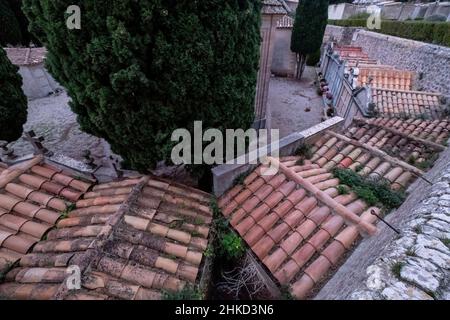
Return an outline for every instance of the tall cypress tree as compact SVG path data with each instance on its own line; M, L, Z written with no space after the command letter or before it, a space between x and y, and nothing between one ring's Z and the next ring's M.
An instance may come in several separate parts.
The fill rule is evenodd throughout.
M9 2L5 0L0 0L0 46L15 45L21 44L23 40L22 35L20 28L19 22L10 6Z
M9 5L16 18L19 25L20 30L22 37L21 44L25 46L28 46L31 42L36 46L40 45L39 41L28 31L29 22L22 10L22 0L2 0L5 1L10 4Z
M27 100L21 88L22 84L22 80L20 76L17 72L18 68L13 65L9 60L4 50L0 46L0 140L4 140L11 142L16 140L21 137L23 130L23 126L26 121L27 115Z
M296 11L296 15L292 34L291 45L291 50L297 54L297 78L300 79L302 77L306 63L307 56L316 52L320 49L323 39L328 18L328 12L329 0L300 0L299 4Z
M72 100L71 105L84 131L106 139L111 145L114 152L120 154L131 167L144 171L161 160L169 158L174 143L170 141L173 130L180 128L193 129L193 121L202 120L204 128L233 129L250 127L254 118L254 101L259 57L260 35L260 0L226 0L204 1L180 0L24 0L24 7L32 28L48 49L47 64L49 71L67 89ZM64 14L68 6L75 4L81 8L81 30L68 30Z

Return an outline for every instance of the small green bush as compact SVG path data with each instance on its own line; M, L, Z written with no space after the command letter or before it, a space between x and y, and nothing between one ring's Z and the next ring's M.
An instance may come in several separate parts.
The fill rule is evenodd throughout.
M183 301L203 300L203 295L200 290L196 287L192 285L188 284L181 291L177 292L171 292L165 291L163 294L163 299L166 300L185 300Z
M221 237L220 243L221 245L220 251L223 256L230 260L235 260L241 258L245 252L245 248L244 246L241 238L233 232L229 232Z
M333 171L334 176L340 180L341 184L347 185L349 187L357 194L359 198L363 199L368 205L372 206L380 204L389 209L398 208L404 201L406 197L404 193L399 191L395 191L390 188L389 182L382 180L375 180L363 177L349 169L345 169L335 168Z
M311 159L313 155L312 151L312 147L311 146L307 144L303 144L295 151L295 155L297 156L301 156L305 158L306 159Z
M430 21L421 21L417 20L411 21L397 21L383 20L381 26L380 30L376 29L371 31L398 37L446 46L450 46L450 22ZM344 27L352 27L367 28L367 19L348 19L346 20L329 20L329 24Z

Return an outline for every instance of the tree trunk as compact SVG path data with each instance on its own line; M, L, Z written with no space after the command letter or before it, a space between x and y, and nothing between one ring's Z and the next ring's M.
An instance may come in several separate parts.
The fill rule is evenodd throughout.
M306 55L301 54L297 54L297 63L296 78L300 80L302 77L303 73L305 69L306 63Z

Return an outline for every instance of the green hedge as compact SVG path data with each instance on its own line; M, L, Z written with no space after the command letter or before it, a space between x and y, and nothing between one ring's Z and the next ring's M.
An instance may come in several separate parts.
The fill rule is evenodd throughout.
M445 46L450 47L450 22L438 22L416 21L390 21L384 20L381 25L381 30L370 30L372 31L394 36ZM348 20L329 20L329 24L338 26L349 27L358 27L367 28L367 19L350 19Z

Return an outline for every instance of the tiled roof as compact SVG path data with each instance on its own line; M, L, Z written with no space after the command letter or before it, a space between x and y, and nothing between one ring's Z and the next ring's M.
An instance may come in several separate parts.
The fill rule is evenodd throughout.
M339 195L337 187L340 183L330 171L335 167L361 169L360 174L374 177L383 177L391 182L394 189L404 188L415 179L416 168L408 170L411 166L401 161L413 157L416 164L428 160L431 156L430 148L435 147L439 150L444 147L432 143L445 141L449 137L450 121L432 121L388 119L381 118L368 121L360 120L342 136L330 133L324 134L312 148L313 156L310 161L306 160L300 166L298 161L302 157L288 157L281 159L281 163L288 168L289 172L281 171L275 176L263 176L261 166L246 178L243 184L236 186L220 199L219 204L223 213L280 285L290 287L292 294L297 298L302 299L309 296L314 287L322 282L342 260L360 237L358 226L345 221L341 214L337 214L337 206L343 206L354 215L369 223L375 223L375 218L371 211L380 212L380 208L371 208L354 194ZM367 146L386 154L385 158L375 155ZM395 157L402 166L388 161L390 156ZM317 192L308 192L307 184L312 184ZM292 179L293 175L307 181L302 184L296 179ZM364 147L353 145L352 141L358 142ZM328 195L333 201L323 202ZM383 126L392 130L383 130Z
M412 162L416 165L432 159L432 155L437 152L432 147L432 143L443 143L449 138L450 120L427 121L410 119L406 120L396 119L377 118L369 120L357 119L353 127L346 130L345 136L364 145L374 147L404 162ZM348 143L328 134L324 134L313 148L314 154L312 161L324 169L331 170L337 166L354 170L359 169L358 173L365 176L370 176L374 178L384 178L391 182L393 189L405 188L416 177L413 173L405 168L391 163L385 159L377 156L365 149ZM418 139L428 140L430 144L426 145ZM403 135L393 133L390 129L396 130Z
M5 48L8 57L14 65L21 66L34 65L42 63L44 60L47 52L45 48L41 47L42 48Z
M90 187L91 183L79 180L71 174L43 163L39 157L30 161L8 168L5 164L0 165L0 272L18 261L23 255L27 254L34 245L41 240L50 229L55 225L69 205L77 201Z
M279 283L284 286L290 285L296 298L305 298L314 286L319 283L332 266L337 264L359 235L358 228L354 226L347 226L341 216L333 214L334 208L322 204L316 196L308 193L305 189L281 173L274 176L262 176L260 167L246 179L243 185L235 187L220 200L220 205L225 216L230 219L231 224L242 237ZM340 183L328 171L315 164L307 163L301 167L295 165L298 158L283 158L281 162L314 185L336 201L358 216L363 214L363 219L373 223L372 215L367 213L367 205L353 194L340 196L336 188Z
M370 65L374 65L378 64L377 60L370 58L367 53L363 52L362 47L342 46L336 46L334 49L335 52L339 54L340 58L346 61L346 67L353 67L358 66L362 64Z
M373 102L377 105L376 109L379 115L385 117L427 117L431 119L441 119L444 111L440 101L440 94L427 92L415 91L400 90L380 88L373 88L372 90Z
M283 5L279 0L263 0L262 3L263 4L262 11L263 14L273 14L284 15L288 13L286 9Z
M392 69L382 68L361 68L360 66L359 82L364 85L370 84L375 87L381 88L401 90L412 90L413 87L414 73L409 71L404 71Z
M189 283L193 284L197 283L203 258L203 252L207 249L210 225L212 221L212 214L209 205L209 195L194 189L152 177L139 177L95 186L76 202L76 209L70 212L67 217L59 221L56 229L51 230L44 241L39 242L34 248L32 252L21 259L18 267L8 273L4 284L0 285L0 296L13 299L161 299L164 292L177 292ZM82 274L82 290L71 291L66 289L67 266L80 266Z

